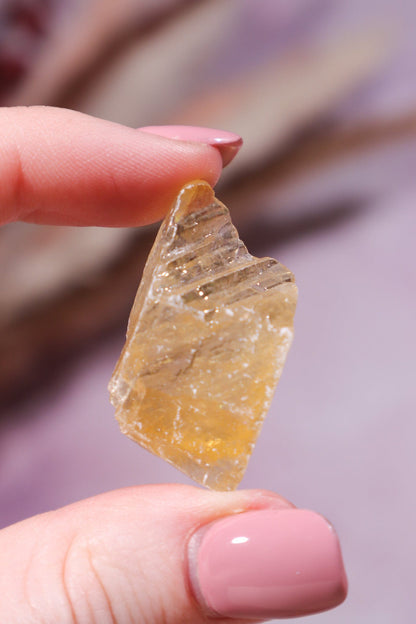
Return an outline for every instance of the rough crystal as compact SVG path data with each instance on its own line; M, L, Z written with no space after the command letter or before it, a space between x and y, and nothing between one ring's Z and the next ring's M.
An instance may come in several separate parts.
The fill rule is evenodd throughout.
M188 184L182 189L160 229L146 265L129 321L126 343L110 382L111 399L122 431L135 441L179 468L196 481L210 488L224 490L235 489L242 477L268 408L292 339L292 327L297 295L293 274L272 258L257 259L249 254L232 223L227 208L216 199L210 186L201 180Z

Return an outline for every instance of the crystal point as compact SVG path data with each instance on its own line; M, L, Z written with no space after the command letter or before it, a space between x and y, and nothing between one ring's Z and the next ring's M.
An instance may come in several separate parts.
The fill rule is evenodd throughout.
M292 339L292 329L297 293L293 275L283 265L271 258L258 259L249 254L232 223L227 208L215 198L213 191L206 182L196 181L188 184L181 190L170 212L162 224L147 262L130 317L125 345L110 382L110 395L122 431L144 447L178 467L196 481L213 489L224 490L235 489L242 477L274 392Z

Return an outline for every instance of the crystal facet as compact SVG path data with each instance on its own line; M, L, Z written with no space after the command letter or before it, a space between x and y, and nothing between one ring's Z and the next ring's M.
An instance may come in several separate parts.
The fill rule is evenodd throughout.
M122 431L138 443L176 466L196 481L213 489L225 490L234 489L241 479L279 379L292 338L292 329L297 293L293 275L283 265L271 258L258 259L249 254L232 223L227 208L216 199L210 186L201 180L188 184L181 190L170 212L162 224L147 262L130 317L126 342L110 383L111 398Z

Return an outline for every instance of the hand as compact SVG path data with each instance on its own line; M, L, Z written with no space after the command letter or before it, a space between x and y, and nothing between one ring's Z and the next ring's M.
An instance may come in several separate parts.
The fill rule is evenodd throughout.
M89 624L98 623L201 624L214 618L225 623L228 619L286 617L309 614L336 606L346 597L346 580L337 535L325 519L312 511L298 510L276 494L259 490L221 493L180 485L158 485L130 488L101 495L21 522L0 531L0 621L9 624ZM223 166L241 145L236 135L200 129L166 128L131 129L70 111L42 108L0 110L0 221L22 220L41 223L114 226L147 224L160 218L181 186L189 180L202 178L215 185Z

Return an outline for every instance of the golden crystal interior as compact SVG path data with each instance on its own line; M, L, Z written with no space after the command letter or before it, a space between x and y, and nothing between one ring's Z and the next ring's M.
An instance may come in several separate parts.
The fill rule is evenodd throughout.
M297 292L292 273L276 260L269 258L259 259L250 255L232 224L228 210L215 196L208 183L197 181L188 184L181 190L170 212L162 224L147 262L130 317L126 342L109 385L111 398L122 431L142 446L171 463L198 482L212 489L233 490L242 478L281 373L292 338Z

